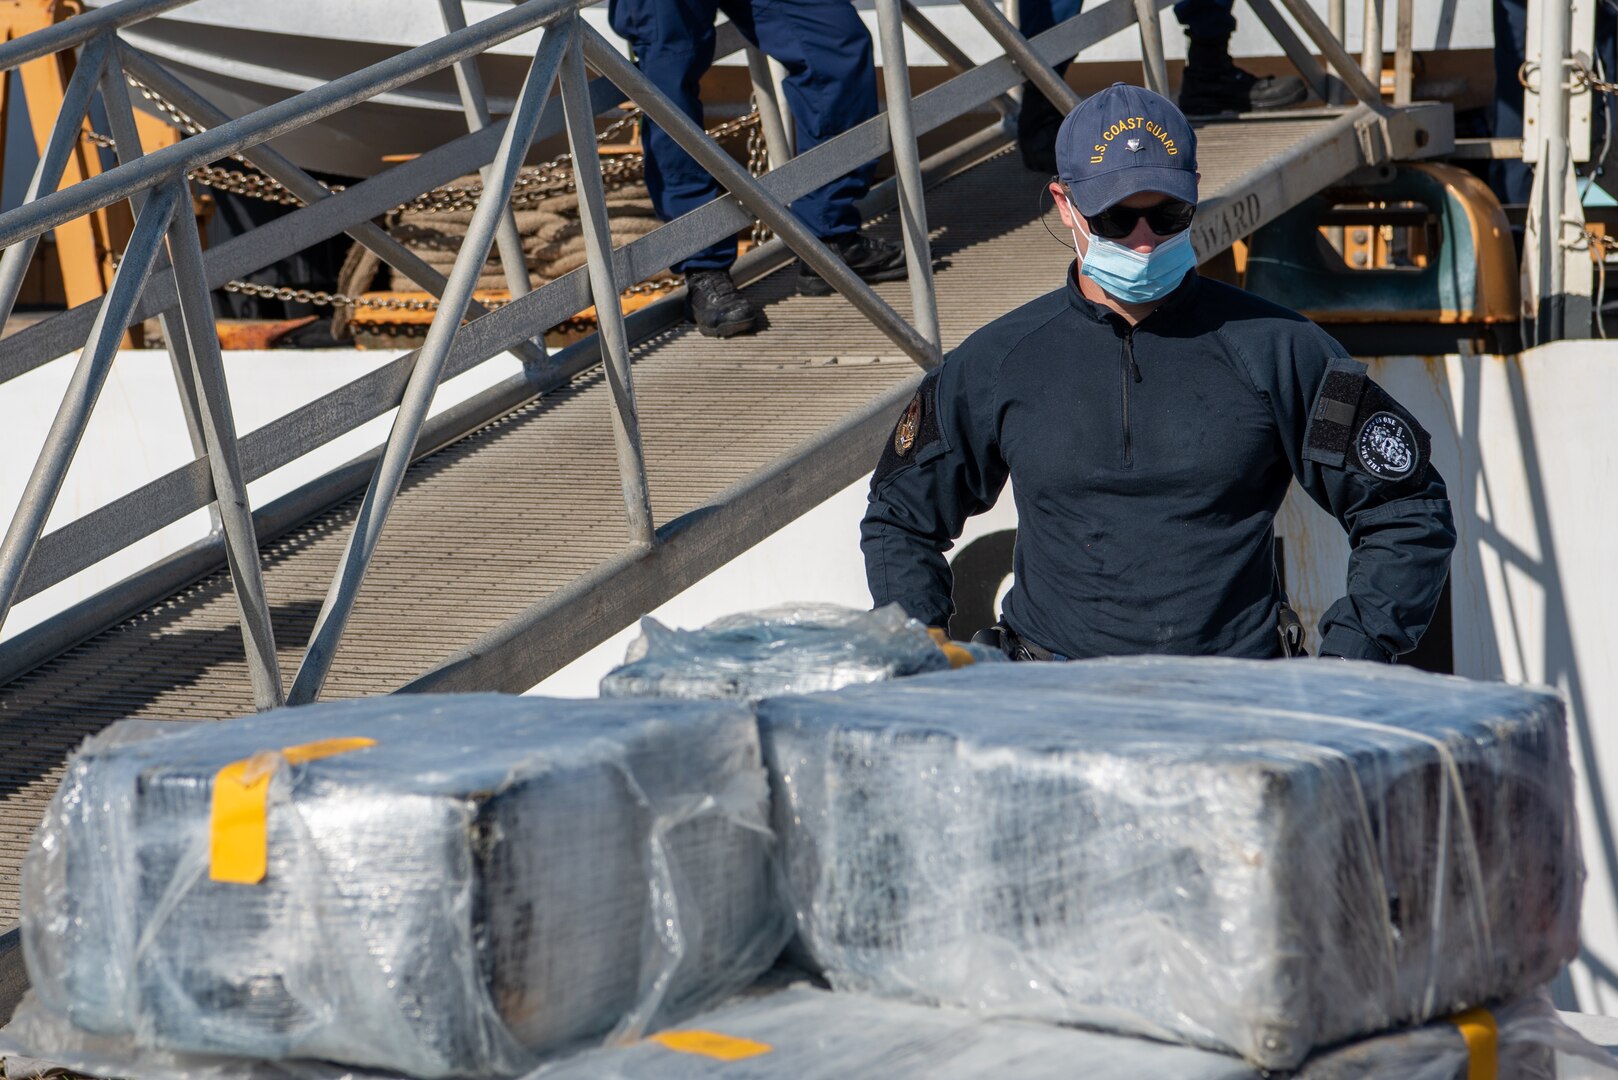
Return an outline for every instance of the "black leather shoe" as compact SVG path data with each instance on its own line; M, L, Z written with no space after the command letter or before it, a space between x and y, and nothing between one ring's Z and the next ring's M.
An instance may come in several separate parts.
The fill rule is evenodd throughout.
M1308 97L1308 91L1301 79L1294 77L1258 77L1237 67L1228 55L1228 39L1191 39L1188 51L1188 61L1183 73L1178 102L1183 113L1192 116L1206 116L1277 109L1301 103Z
M728 272L724 270L691 271L685 275L687 290L685 305L687 315L702 335L723 338L756 331L760 324L760 313L750 300L739 292Z
M865 281L871 283L899 280L908 276L903 246L899 242L871 237L863 233L854 233L825 240L828 247ZM800 259L798 266L797 290L801 295L816 296L829 296L835 292L834 287Z

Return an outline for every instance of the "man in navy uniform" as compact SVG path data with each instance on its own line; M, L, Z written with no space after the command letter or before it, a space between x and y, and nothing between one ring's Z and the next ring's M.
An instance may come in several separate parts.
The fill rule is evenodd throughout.
M1307 88L1295 77L1257 77L1236 66L1229 55L1229 41L1236 27L1232 0L1178 0L1173 11L1187 33L1187 63L1182 76L1178 102L1183 112L1195 116L1274 109L1301 103L1307 96ZM1017 129L1019 148L1026 167L1045 174L1055 173L1054 144L1062 113L1030 83L1025 83ZM1019 21L1022 32L1031 38L1080 13L1083 0L1020 0ZM1056 69L1065 74L1066 62Z
M1013 586L1001 610L1005 645L1016 658L1055 659L1151 653L1264 658L1286 654L1279 628L1286 611L1274 558L1273 519L1293 479L1345 527L1351 548L1346 592L1321 618L1320 654L1386 662L1416 647L1441 595L1455 534L1443 480L1431 464L1429 438L1419 423L1326 334L1301 315L1197 274L1189 230L1197 197L1196 134L1171 102L1144 89L1118 84L1086 100L1062 125L1056 148L1060 181L1050 186L1079 256L1062 288L1022 306L972 335L927 376L890 437L874 475L861 540L875 603L896 602L925 623L942 627L951 613L951 574L944 554L969 517L990 507L1011 478L1019 517Z
M722 10L746 38L787 68L784 91L795 122L797 151L803 153L877 114L872 39L850 0L610 0L609 19L614 31L631 43L638 68L694 120L703 123L699 82L714 60L716 16ZM907 276L902 245L862 234L856 202L868 191L876 168L871 162L801 197L791 208L866 282L892 281ZM688 315L704 335L722 337L751 332L761 324L758 310L736 287L728 272L738 253L733 236L683 260L672 269L686 276ZM647 188L660 219L670 221L724 194L717 181L649 119L642 128ZM800 261L797 288L806 295L832 295L832 286Z

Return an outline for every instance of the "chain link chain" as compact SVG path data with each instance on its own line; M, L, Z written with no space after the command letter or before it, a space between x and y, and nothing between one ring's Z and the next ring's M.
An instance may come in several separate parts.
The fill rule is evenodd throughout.
M220 287L226 292L315 306L411 311L437 311L438 300L355 296L322 290L265 285L233 279ZM245 170L206 165L187 172L187 179L213 189L288 206L303 206L305 201L236 153L230 158L246 166ZM509 204L515 209L530 208L545 197L575 192L572 153L564 153L542 164L522 168L513 186ZM475 210L484 190L482 184L450 185L430 190L395 208L390 214ZM763 176L769 164L756 103L749 113L706 130L716 142L747 131L748 170L752 176ZM202 134L206 128L135 76L125 72L127 83L184 134ZM644 153L611 154L601 165L601 176L608 190L622 187L644 176ZM621 295L650 295L682 284L680 277L668 276L628 286ZM598 133L597 144L607 143L644 116L637 106ZM116 139L90 129L85 136L94 145L117 151ZM773 235L763 223L754 221L753 242L762 243ZM322 184L333 195L347 190L343 184ZM492 310L511 301L490 301L483 306ZM122 257L113 255L114 268Z
M1618 94L1618 82L1600 79L1589 66L1577 58L1567 61L1571 76L1571 80L1567 88L1574 90L1586 90L1611 94ZM1525 61L1518 67L1517 78L1522 87L1537 94L1539 89L1532 81L1534 75L1540 73L1542 69L1539 63L1531 61Z
M231 157L247 167L247 171L207 165L187 173L190 180L228 193L289 206L302 206L305 202L268 175L263 174L238 154ZM545 197L573 192L572 153L564 153L542 164L522 168L513 187L510 204L517 209L528 209ZM391 214L474 210L483 192L482 184L448 184L422 194L395 208ZM126 73L127 82L180 130L195 136L206 128L133 75ZM640 179L644 172L644 154L611 155L601 166L602 179L610 190ZM757 110L707 131L716 141L757 128ZM608 143L643 116L641 109L633 108L598 134L597 143ZM116 150L115 140L92 131L89 138L98 145ZM347 190L343 184L323 184L333 194Z
M340 307L406 311L436 311L440 305L436 299L397 298L356 296L320 290L275 286L232 280L222 286L223 291L260 298L302 303L320 307ZM623 290L622 295L649 295L682 284L678 277L665 277L636 284ZM491 310L506 305L510 300L491 300L483 302L483 306Z
M1575 84L1593 91L1611 94L1618 94L1618 83L1602 80L1583 62L1575 60L1573 64L1573 78Z
M754 121L748 133L747 150L747 162L749 173L755 177L762 177L770 167L767 145L763 131L756 94L751 101L751 111L749 115ZM755 219L750 232L750 239L755 247L768 242L774 235L772 230L761 220Z

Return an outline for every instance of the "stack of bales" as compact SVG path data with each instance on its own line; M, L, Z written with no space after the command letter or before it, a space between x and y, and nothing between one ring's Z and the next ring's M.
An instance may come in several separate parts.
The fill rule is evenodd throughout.
M339 1061L425 1076L734 1078L1064 1076L1230 1079L1290 1073L1307 1080L1449 1080L1467 1072L1470 1042L1444 1018L1488 1005L1502 1034L1502 1076L1551 1076L1547 1038L1574 1045L1535 992L1576 954L1581 876L1564 710L1555 694L1361 664L1153 658L1042 665L979 664L953 672L924 629L895 613L771 612L686 635L653 626L595 703L481 696L382 700L299 709L139 742L93 741L76 758L27 865L25 939L37 997L11 1036L112 1039L132 1077L158 1053ZM735 995L769 968L795 931L791 952L822 984Z

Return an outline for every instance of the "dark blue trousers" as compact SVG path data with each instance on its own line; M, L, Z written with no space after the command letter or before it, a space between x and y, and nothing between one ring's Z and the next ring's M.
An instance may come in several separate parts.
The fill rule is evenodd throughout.
M1232 10L1234 0L1179 0L1174 7L1175 15L1191 36L1199 38L1224 38L1233 33L1236 25ZM1020 29L1027 36L1038 34L1065 20L1079 14L1084 0L1022 0L1019 10Z
M714 61L716 16L722 10L745 36L788 70L783 89L795 123L796 149L800 154L876 115L876 85L871 37L849 0L609 0L609 19L614 30L632 44L638 68L696 122L704 122L698 82ZM658 217L669 221L724 194L721 185L662 130L647 120L642 131L646 160L646 183ZM861 224L855 202L867 192L876 169L872 162L798 199L792 207L811 230L825 239L854 233ZM736 260L736 241L730 237L672 267L678 272L727 268Z

